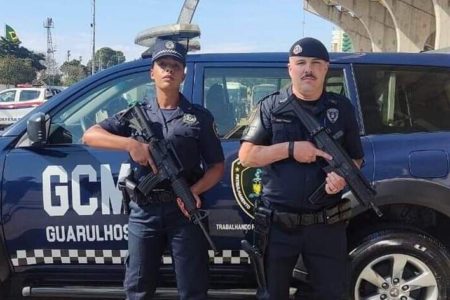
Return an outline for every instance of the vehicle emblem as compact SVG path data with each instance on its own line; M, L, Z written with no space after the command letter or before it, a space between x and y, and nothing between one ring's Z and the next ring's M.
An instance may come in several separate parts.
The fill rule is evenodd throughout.
M194 124L197 120L196 116L192 114L184 114L183 117L182 121L187 124L190 125Z
M166 41L165 46L165 48L171 50L175 48L175 45L173 41Z
M231 176L232 188L235 199L240 207L249 217L253 218L253 213L255 202L259 197L261 193L262 189L261 176L262 178L262 169L258 168L251 168L242 166L238 158L233 161L231 168Z
M337 120L339 116L339 110L335 108L329 108L327 111L327 116L328 120L332 123L335 123Z
M293 54L296 55L297 55L302 52L302 48L301 46L297 44L294 48L293 50Z

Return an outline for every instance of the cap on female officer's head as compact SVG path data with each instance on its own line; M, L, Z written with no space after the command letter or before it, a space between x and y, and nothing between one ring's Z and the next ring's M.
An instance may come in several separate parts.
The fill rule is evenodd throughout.
M313 57L321 59L325 61L329 62L329 55L327 50L325 46L318 40L310 37L306 37L299 40L294 43L291 47L289 52L289 56Z
M169 39L157 38L153 49L152 58L152 66L157 59L164 57L171 57L185 65L185 59L187 51L185 47L179 43L173 40Z

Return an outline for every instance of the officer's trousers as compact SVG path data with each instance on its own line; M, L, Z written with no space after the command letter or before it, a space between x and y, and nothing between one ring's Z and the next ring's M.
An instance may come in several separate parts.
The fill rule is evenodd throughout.
M268 295L262 296L258 299L285 300L289 299L289 289L293 270L297 261L299 254L303 254L303 259L306 266L314 293L315 300L342 300L347 299L346 296L349 272L346 232L346 224L342 223L330 224L320 224L305 226L295 231L287 231L280 228L273 224L270 231L269 243L265 257L265 267L267 275L268 291Z
M208 287L208 257L206 241L199 227L183 216L175 202L156 204L140 207L135 203L131 201L128 228L128 256L126 262L126 269L124 287L128 300L145 300L153 298L158 280L162 254L168 246L171 251L176 277L179 299L184 300L206 300Z

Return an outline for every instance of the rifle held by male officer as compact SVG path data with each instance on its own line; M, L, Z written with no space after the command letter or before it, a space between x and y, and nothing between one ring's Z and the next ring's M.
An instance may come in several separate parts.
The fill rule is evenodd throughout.
M331 137L328 129L320 125L318 121L309 113L291 96L286 101L273 111L273 114L293 115L299 119L309 132L317 147L331 155L334 159L327 161L328 165L322 169L327 173L334 171L345 179L350 189L354 194L356 199L362 206L370 208L374 210L378 217L382 217L382 212L373 202L376 195L376 191L373 187L367 180L360 170L346 152L335 139ZM323 193L324 188L324 184L310 196L314 199L318 194Z
M141 104L137 104L129 108L121 118L129 121L131 126L137 130L143 140L149 144L149 151L157 167L158 173L156 174L151 173L144 178L135 188L145 196L149 195L156 185L160 182L167 179L170 183L175 195L182 201L191 221L196 224L199 225L209 244L216 253L217 249L201 220L207 215L196 207L196 200L192 193L186 180L183 176L183 167L172 144L168 141L157 137L151 126L151 121L141 108Z

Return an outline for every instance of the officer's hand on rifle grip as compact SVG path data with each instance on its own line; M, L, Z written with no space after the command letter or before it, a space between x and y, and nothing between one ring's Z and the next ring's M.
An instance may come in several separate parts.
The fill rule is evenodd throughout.
M330 172L329 174L328 172L326 179L325 190L327 194L336 194L343 190L345 188L346 184L346 183L345 179L334 172Z
M157 168L150 154L149 147L149 145L145 143L142 143L134 139L130 139L130 142L128 146L128 151L132 159L139 164L145 166L150 166L154 174L158 173L157 172Z
M295 141L294 144L293 154L293 158L299 162L305 163L309 163L317 161L317 157L321 157L327 160L331 160L332 158L329 154L317 148L316 148L314 144L308 141Z
M184 205L183 201L179 198L177 196L177 203L180 209L184 215L188 218L190 218L190 216ZM196 208L201 208L201 200L199 196L197 194L193 193L193 195L196 200Z

